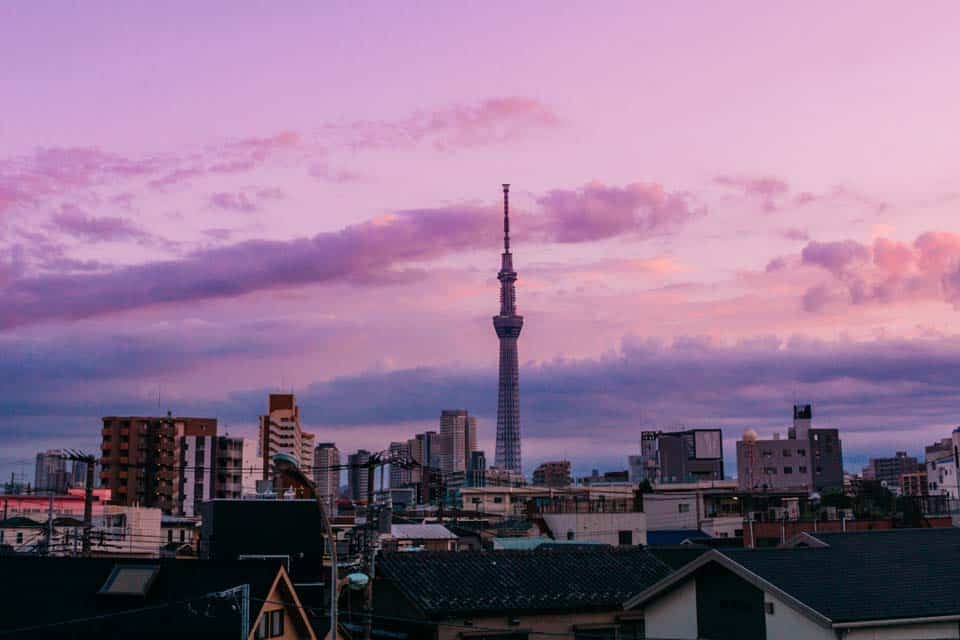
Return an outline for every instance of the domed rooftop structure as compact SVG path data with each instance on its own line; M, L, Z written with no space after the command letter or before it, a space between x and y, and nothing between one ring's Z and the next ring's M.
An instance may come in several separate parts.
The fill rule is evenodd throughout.
M742 438L744 442L753 443L757 441L758 437L757 432L752 429L746 429L743 434Z

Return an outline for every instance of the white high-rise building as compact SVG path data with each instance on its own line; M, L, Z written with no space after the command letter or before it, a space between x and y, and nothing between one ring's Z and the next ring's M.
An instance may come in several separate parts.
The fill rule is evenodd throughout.
M284 394L269 394L268 413L260 417L258 445L262 464L262 479L267 480L272 479L273 467L273 457L279 453L290 455L296 459L301 470L309 476L313 463L314 435L303 432L300 423L300 417L295 395L291 393Z

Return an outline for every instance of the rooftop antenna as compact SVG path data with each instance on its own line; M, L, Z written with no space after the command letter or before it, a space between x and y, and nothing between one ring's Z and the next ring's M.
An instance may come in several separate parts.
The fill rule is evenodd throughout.
M504 247L505 253L510 253L509 226L509 190L510 184L502 183L504 202Z

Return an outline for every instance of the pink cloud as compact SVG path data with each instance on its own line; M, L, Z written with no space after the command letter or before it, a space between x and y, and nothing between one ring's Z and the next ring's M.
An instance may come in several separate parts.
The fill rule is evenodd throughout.
M829 303L867 304L872 303L893 303L908 300L944 300L960 308L960 235L944 232L929 232L918 236L912 244L879 238L869 245L850 240L827 243L810 242L803 250L801 256L803 264L822 268L834 275L834 282L821 283L808 290L804 298L804 307L811 311L821 310Z
M78 318L155 305L243 295L251 292L335 282L366 286L389 284L418 276L405 266L411 262L438 259L449 253L480 248L493 249L499 245L502 231L499 207L450 206L441 208L402 211L313 237L284 241L252 241L196 251L180 259L147 263L94 274L36 276L13 281L0 291L0 329L52 319ZM518 214L517 230L527 228L530 239L542 242L587 242L623 234L639 235L663 232L674 228L696 214L683 194L670 193L658 185L637 183L621 188L592 184L578 190L554 190L540 200L542 212ZM125 231L113 221L88 218L75 213L60 222L79 231L102 236ZM246 207L249 201L232 199L226 193L222 203ZM261 190L260 195L274 193Z
M842 274L846 269L856 263L868 260L870 256L869 250L861 244L851 240L836 242L820 242L812 241L802 250L801 257L804 264L820 266L838 276Z
M354 148L406 148L426 142L439 150L447 151L455 148L484 146L529 138L533 133L556 128L562 123L551 108L537 100L520 97L499 97L485 100L475 105L458 105L417 113L407 118L394 121L356 122L345 125L327 125L326 130L343 140L347 146Z
M537 200L543 211L544 217L539 228L540 233L558 242L581 242L602 239L624 234L651 234L669 231L703 212L692 205L690 196L681 192L668 192L661 185L652 183L635 183L622 187L612 187L597 183L591 183L578 190L552 190Z
M103 216L91 216L74 205L63 205L60 210L51 217L51 223L55 229L93 242L135 239L141 240L147 238L148 234L128 220L119 217Z
M739 190L744 196L761 201L764 211L773 212L779 209L778 199L788 193L790 187L783 180L770 176L750 177L721 175L713 179L717 184Z
M220 192L212 194L209 199L210 206L227 211L235 211L243 213L251 213L261 210L263 201L281 199L285 197L285 193L280 188L264 188L260 189L249 189L238 192Z

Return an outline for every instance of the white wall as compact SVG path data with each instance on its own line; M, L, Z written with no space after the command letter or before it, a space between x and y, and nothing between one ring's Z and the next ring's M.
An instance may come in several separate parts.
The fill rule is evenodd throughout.
M960 638L957 621L918 625L902 625L896 626L850 629L845 637L848 640L935 640Z
M741 535L745 526L743 518L739 516L721 516L723 517L707 518L700 521L700 528L703 532L712 537L735 537L739 530Z
M696 640L698 636L697 616L696 579L687 579L683 584L663 596L648 603L644 606L644 615L646 635L649 638L669 638L673 640ZM770 639L777 638L768 634Z
M568 532L573 532L573 540L591 541L614 545L619 544L619 531L628 530L632 532L632 545L647 544L646 514L642 512L628 512L626 513L587 513L543 514L543 519L556 540L569 540Z
M764 592L764 602L773 604L773 613L765 613L766 637L772 640L836 640L836 635L831 628L818 623L770 593Z
M658 494L647 493L643 497L644 511L647 516L647 528L652 531L661 530L698 529L698 497L696 493L684 493ZM686 511L681 511L682 507Z

